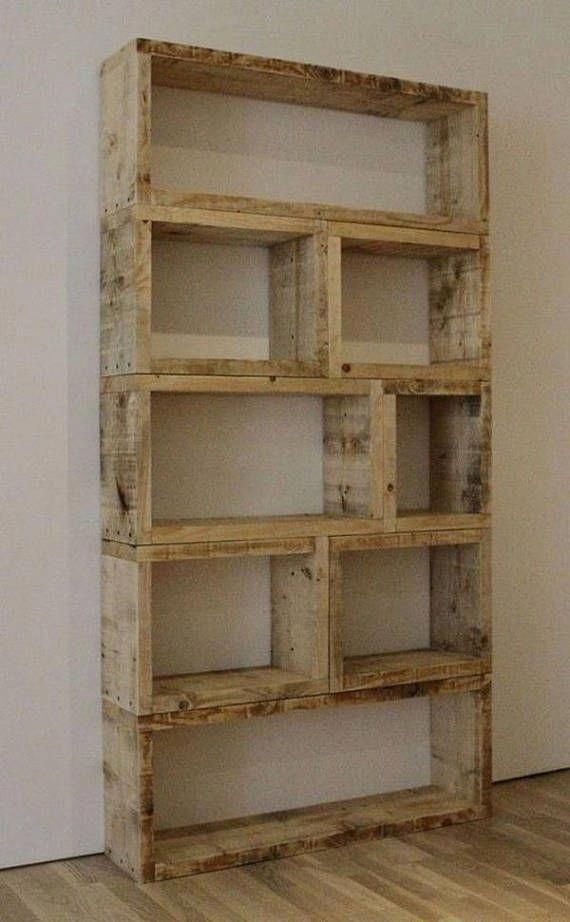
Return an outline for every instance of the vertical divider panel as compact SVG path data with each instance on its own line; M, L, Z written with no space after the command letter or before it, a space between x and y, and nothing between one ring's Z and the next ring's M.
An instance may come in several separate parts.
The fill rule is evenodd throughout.
M329 659L330 663L330 692L338 692L343 690L343 629L344 613L342 553L334 539L329 544L329 587L330 625L329 629L330 647Z
M131 544L150 543L151 539L151 396L149 392L130 392L101 394L101 477L103 538Z
M491 772L491 709L490 705L491 685L489 680L481 691L464 694L440 695L431 699L432 783L461 798L466 798L475 804L488 808L490 804Z
M426 128L426 147L427 209L429 213L442 214L458 219L465 218L487 221L489 205L487 135L487 94L479 93L476 104L427 123Z
M396 394L382 394L382 448L383 460L382 471L383 480L382 484L383 498L383 531L395 531L397 512L397 435Z
M303 674L315 680L322 680L324 689L328 691L329 661L328 643L329 621L328 538L314 538L314 551L312 555L271 556L271 603L272 665L287 671Z
M341 272L342 248L341 238L337 236L328 236L327 255L328 348L327 369L329 376L340 376L342 360L342 295Z
M101 211L106 214L133 204L150 200L151 108L151 55L137 52L136 40L127 45L104 63L101 73Z
M116 374L145 373L150 371L151 315L151 222L146 220L140 221L130 217L117 223L111 222L103 227L101 239L101 375L106 376Z
M491 652L490 593L488 536L484 530L475 533L478 542L433 546L430 550L430 575L431 645L436 648L487 659L489 669Z
M431 363L467 362L487 364L490 356L490 334L488 292L488 247L483 237L481 249L474 252L432 259L429 264L429 299L430 359Z
M383 396L380 384L372 383L368 396L327 397L324 401L324 458L323 463L324 485L324 508L326 514L369 517L381 519L383 501L382 402Z
M102 684L103 696L123 708L137 714L146 714L152 712L151 592L152 563L127 560L104 554L102 560Z
M103 746L105 801L105 851L113 861L139 881L154 880L152 731L139 730L137 717L105 700L103 706Z

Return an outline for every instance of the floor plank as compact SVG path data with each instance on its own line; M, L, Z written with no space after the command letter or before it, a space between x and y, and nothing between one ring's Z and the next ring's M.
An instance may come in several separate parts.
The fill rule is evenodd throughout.
M0 876L0 922L201 922L338 922L344 920L402 922L509 922L514 919L541 922L570 919L570 770L494 785L495 814L491 819L390 839L367 842L271 862L146 885L136 885L101 855L1 871Z

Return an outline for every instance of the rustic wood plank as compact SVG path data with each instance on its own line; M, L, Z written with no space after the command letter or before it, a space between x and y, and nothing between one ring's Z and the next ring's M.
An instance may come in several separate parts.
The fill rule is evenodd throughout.
M378 225L334 222L328 222L328 230L331 235L341 237L343 250L415 258L430 258L468 251L478 251L480 246L480 237L475 234L465 234L428 228L389 227Z
M102 541L102 554L125 560L143 562L164 562L197 559L206 559L242 556L265 556L314 554L316 546L316 539L311 537L301 537L279 540L236 541L226 542L210 542L190 544L158 545L139 545L135 547L117 542Z
M350 516L318 515L299 515L295 516L257 517L238 517L221 519L167 520L158 520L153 523L151 544L166 544L217 541L276 539L315 536L313 537L357 533L372 533L378 530L379 524L378 520Z
M151 317L151 241L150 228L147 222L127 220L101 232L101 373L103 376L150 372Z
M102 561L102 685L103 697L134 713L150 713L152 705L151 604L151 564L134 562L104 555Z
M353 208L332 204L282 201L245 196L237 196L169 189L158 189L152 186L151 199L153 204L171 207L185 207L209 210L235 211L250 214L270 214L292 217L348 223L385 225L395 227L424 228L463 234L484 234L488 223L470 218L453 218L448 215L436 214L410 214L365 208Z
M481 541L486 534L482 529L470 529L447 531L423 531L403 533L386 533L382 532L372 535L352 535L341 537L334 537L330 539L331 551L345 552L346 551L394 549L400 549L432 546L474 544Z
M153 830L153 784L152 761L152 734L139 728L137 718L108 701L103 702L103 737L105 808L105 850L111 859L137 880L145 881L154 879Z
M380 653L362 656L345 657L343 661L343 689L348 690L376 686L398 685L438 679L475 675L483 675L489 671L490 665L488 658L436 649L404 650L396 653Z
M490 527L490 518L489 514L436 513L431 511L405 510L399 510L396 522L396 531L402 532L417 531L431 531L440 529L446 531L458 529L477 529Z
M270 254L270 332L269 341L270 359L278 361L290 361L322 367L326 355L327 341L326 234L315 234L271 246Z
M107 213L150 198L150 115L151 77L150 56L137 50L136 41L130 43L105 62L101 71L101 143L100 160L101 182L101 212Z
M491 646L489 548L489 536L483 532L480 542L476 544L451 545L432 547L430 554L430 605L431 615L430 624L431 644L439 649L483 657L490 662Z
M284 857L335 845L424 829L432 829L450 822L459 822L485 815L485 809L474 805L465 798L455 797L434 786L344 801L275 814L265 814L234 821L160 832L156 836L156 876L159 880L209 870L215 870L260 861L270 857Z
M447 214L454 218L470 217L483 220L487 220L489 195L488 177L487 96L481 93L476 95L476 105L468 110L458 111L431 122L426 126L427 136L426 154L427 186L427 210Z
M382 442L382 395L377 386L373 386L369 397L350 396L337 398L331 397L324 401L324 461L323 465L324 483L324 505L326 514L370 517L378 519L382 516L382 482L377 468L383 464L380 448Z
M314 554L310 555L275 556L271 558L271 637L272 665L287 672L298 673L316 680L321 687L323 681L327 690L329 685L328 640L329 601L328 596L328 538L316 538Z
M445 363L470 362L488 364L490 359L489 274L489 255L487 242L483 239L481 248L477 253L459 255L429 262L430 358L431 362Z
M328 689L328 678L315 678L273 666L261 666L220 671L156 677L153 684L153 713L156 714L236 704L246 704L252 702L307 695L312 693L317 694Z
M484 511L484 497L489 489L485 479L485 474L483 454L483 427L481 398L476 396L454 396L450 397L435 397L430 400L430 507L432 512L470 514L478 514Z
M490 682L485 688L478 692L452 698L431 699L432 782L455 796L465 797L470 801L486 807L490 806L491 768L490 696Z
M219 376L223 375L232 376L269 376L314 377L323 374L318 361L246 359L219 359L167 357L163 358L151 358L151 371L153 375L172 380L173 376L180 378L184 376L202 376L206 375ZM185 384L172 381L172 390L182 389Z
M106 393L101 396L101 476L103 537L132 544L149 542L151 537L150 432L150 395L143 393Z
M375 686L359 689L285 697L242 703L176 710L139 716L139 729L158 731L175 728L212 724L223 724L241 720L289 713L299 710L317 710L324 708L406 700L411 698L461 694L479 691L490 683L488 675L476 675L446 678L389 686Z
M152 55L152 78L154 84L174 87L245 96L262 99L358 112L382 116L428 121L456 111L468 110L477 104L481 94L470 91L371 74L367 74L310 64L145 39L137 39L138 52Z
M362 380L344 380L332 378L292 378L237 376L221 375L217 376L199 375L123 375L103 379L101 383L101 393L149 392L182 393L197 393L315 395L328 396L345 395L364 396L370 394L370 382Z
M382 432L382 441L380 449L382 453L382 470L379 479L383 494L383 525L385 531L394 531L396 527L397 509L397 440L396 417L396 395L383 393L381 418Z

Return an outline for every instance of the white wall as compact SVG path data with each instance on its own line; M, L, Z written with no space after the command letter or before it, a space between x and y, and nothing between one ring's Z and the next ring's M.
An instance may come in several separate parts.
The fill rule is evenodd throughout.
M570 466L568 430L569 324L568 315L570 198L567 167L570 142L567 51L570 11L566 1L400 0L98 0L4 0L0 3L3 155L2 232L2 552L0 720L0 865L99 851L102 846L98 684L98 357L97 70L102 59L136 34L487 90L491 95L491 146L495 336L495 471L496 777L569 766L570 647L567 471Z

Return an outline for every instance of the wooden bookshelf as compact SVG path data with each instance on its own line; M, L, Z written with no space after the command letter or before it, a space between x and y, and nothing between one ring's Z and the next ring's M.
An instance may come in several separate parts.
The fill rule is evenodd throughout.
M483 817L490 812L491 615L490 610L490 363L487 102L483 93L137 38L106 61L102 67L101 174L101 415L103 596L102 607L106 852L137 881L160 880ZM173 829L160 829L154 810L155 776L153 741L157 733L335 707L404 702L415 697L429 700L431 735L431 784L425 787ZM153 181L154 126L151 102L156 87L255 99L265 105L290 104L424 124L426 213L411 214L342 204L292 201L203 190L158 187ZM187 502L165 516L159 506L157 450L163 437L155 425L166 407L191 429L195 401L226 401L247 422L251 401L295 398L320 407L322 508L299 508L295 514L217 511L207 516ZM156 567L186 566L214 560L222 565L266 557L270 584L271 661L219 668L157 670L153 660ZM429 554L429 644L415 649L345 651L343 571L346 554L397 554L415 547ZM215 246L217 267L236 266L236 249L253 256L268 293L264 335L219 336L210 354L202 332L157 329L161 254L185 262ZM366 259L371 271L416 261L427 279L425 363L347 359L345 260L353 254ZM424 501L408 508L403 417L406 402L412 401L427 422ZM228 449L220 458L237 493L242 475ZM236 312L228 282L223 296Z

